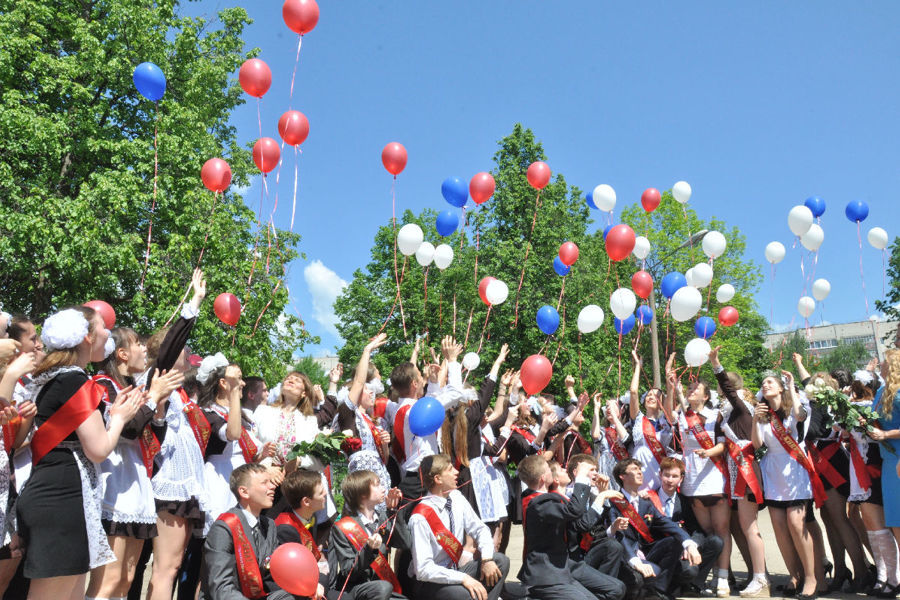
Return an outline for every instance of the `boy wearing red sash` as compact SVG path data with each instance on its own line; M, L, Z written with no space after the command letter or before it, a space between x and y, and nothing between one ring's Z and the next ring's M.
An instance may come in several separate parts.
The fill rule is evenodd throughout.
M286 476L280 488L290 509L278 515L275 521L277 528L279 544L290 543L298 543L307 547L318 562L321 584L327 585L329 570L328 562L317 539L316 512L325 509L327 494L319 473L308 469L297 469Z
M262 515L261 511L272 506L275 487L266 468L258 464L250 463L238 467L231 474L229 483L233 494L238 498L238 505L220 515L210 529L205 542L201 580L200 600L237 600L265 598L272 600L288 600L295 597L283 590L274 582L267 567L269 557L278 545L275 522ZM323 597L324 591L320 586L317 591L317 597Z
M494 552L493 540L489 529L478 517L464 496L456 489L458 472L447 455L435 454L424 459L421 464L422 479L429 492L413 510L409 520L409 526L412 537L412 562L409 569L414 597L432 600L497 600L502 590L509 567L509 559L503 554ZM461 564L463 557L462 542L467 534L475 539L481 557Z

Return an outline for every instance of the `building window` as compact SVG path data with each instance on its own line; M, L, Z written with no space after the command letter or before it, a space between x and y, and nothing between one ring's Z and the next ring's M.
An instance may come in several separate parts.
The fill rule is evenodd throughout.
M826 339L824 340L814 340L810 342L809 347L810 349L815 350L828 349L837 347L837 339Z

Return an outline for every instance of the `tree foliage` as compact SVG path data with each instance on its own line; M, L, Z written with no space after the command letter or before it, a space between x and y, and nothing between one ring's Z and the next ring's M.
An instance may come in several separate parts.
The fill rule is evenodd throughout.
M148 333L166 323L179 304L202 249L209 294L191 343L201 354L223 350L242 362L245 373L279 377L295 346L310 338L298 318L284 313L288 292L277 284L287 263L297 255L298 236L281 230L269 245L265 223L261 227L240 196L229 191L217 198L200 184L199 170L206 159L222 155L231 165L234 186L247 186L253 169L248 148L241 146L228 119L232 110L243 101L235 72L245 58L241 33L249 18L242 8L223 9L215 22L178 16L178 1L97 0L89 2L1 0L0 33L5 41L0 63L0 295L6 309L24 312L39 320L58 307L97 298L110 302L118 313L118 322ZM131 80L134 67L145 60L159 64L168 79L167 92L157 106L138 95ZM213 317L211 299L225 290L238 296L245 310L235 333ZM152 218L152 249L145 285L141 288L146 240ZM158 169L154 160L154 131L158 132ZM156 205L153 194L155 169L158 173ZM255 321L270 302L253 336Z
M876 301L877 308L885 314L888 321L900 321L900 237L895 237L893 242L890 247L890 255L887 273L889 280L889 286L885 299ZM900 339L900 327L883 340L889 347L893 345L900 347L896 342Z
M323 390L327 390L329 382L328 374L323 369L311 356L304 356L295 362L292 368L294 371L305 374L311 381L313 385L320 385Z

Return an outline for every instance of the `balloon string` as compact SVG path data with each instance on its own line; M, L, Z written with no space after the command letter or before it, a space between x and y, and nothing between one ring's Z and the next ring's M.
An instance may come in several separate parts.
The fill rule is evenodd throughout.
M618 349L617 353L618 367L618 377L616 395L618 397L621 391L621 356L622 340L623 336L620 332L618 335Z
M294 154L295 156L294 171L293 194L292 207L290 228L290 232L293 232L296 208L298 181L298 160L297 154L302 152L294 145Z
M885 298L886 292L885 293L886 270L886 249L882 249L883 276L882 287L882 298Z
M276 283L270 294L270 297L263 309L256 320L250 337L253 338L261 319L268 309L274 300L274 296L283 283L286 278L286 266L283 255L280 248L280 244L274 224L270 219L270 224L276 243L276 250L281 260L282 270L282 276Z
M424 290L423 309L423 313L425 324L426 338L428 333L427 302L427 291L428 293L427 284L427 280L428 274L430 267L430 265L425 268L424 272L423 285Z
M267 226L267 246L268 244L267 252L265 268L266 275L269 275L270 269L271 243L271 230L275 228L271 221Z
M526 246L526 250L522 265L519 284L518 285L515 304L515 313L513 326L516 326L518 319L518 313L520 292L524 281L524 277L529 253L531 245L531 240L536 223L536 219L540 205L541 190L538 190L536 197L533 218Z
M478 349L476 350L476 354L481 352L485 336L486 327L491 313L492 305L489 304L481 335L481 338L479 342Z
M708 291L707 300L706 311L708 314L711 301L711 293L713 285L711 280L708 286ZM710 258L708 262L712 270L715 259ZM714 269L712 273L715 273Z
M300 48L301 50L303 36L301 33L298 37L298 43L295 61L292 76L290 87L289 100L289 111L292 107L292 100L295 80L297 69L299 62Z
M457 312L456 292L454 292L453 299L453 336L455 339L456 335Z
M406 336L405 319L403 315L402 300L400 294L400 283L402 280L402 275L397 281L397 291L391 308L389 314L382 325L378 332L381 333L392 316L399 300L402 320L403 323L404 337ZM408 257L404 257L403 272L405 275L405 268Z
M149 222L144 266L141 278L140 287L141 292L144 288L144 284L149 262L151 250L151 239L154 213L157 198L158 180L158 122L159 118L158 101L155 102L156 110L154 125L154 165L153 194Z
M443 332L442 331L442 289L439 289L439 331ZM426 338L427 336L427 329L426 331Z
M869 313L869 308L865 283L864 273L863 269L862 252L861 234L860 230L861 222L857 220L857 232L859 248L859 266L864 297L866 310L867 317Z
M399 300L400 301L401 315L404 333L404 337L406 336L405 317L403 313L401 295L400 283L401 279L398 273L397 256L397 239L396 216L396 182L397 178L394 174L392 181L391 189L392 203L392 212L393 244L393 259L396 288L396 293L394 301L389 314L379 331L381 333L389 320ZM404 259L404 271L405 269L406 259Z
M581 337L581 333L579 330L577 338L578 370L580 386L583 390L584 386L583 380L582 363L581 348L582 342Z
M559 354L563 342L565 331L565 320L566 308L567 307L563 306L562 323L562 330L558 339L558 343L554 358L550 365L555 367L555 363Z
M463 219L463 230L461 233L460 238L459 249L461 250L463 246L463 243L465 235L464 233L465 229L468 225L468 216L466 212L466 207L464 206L462 207Z
M478 270L479 248L480 239L479 224L476 220L476 242L475 263L474 267L475 279L475 283L477 287L478 281Z
M770 324L774 323L774 296L775 284L776 270L775 263L771 263L771 269L770 292Z
M558 300L556 308L558 312L559 310L564 293L566 280L568 276L569 275L567 275L563 277L560 294Z
M467 348L467 343L469 336L472 320L473 313L474 311L474 306L470 311L470 313L466 330L466 334L464 340L463 348Z

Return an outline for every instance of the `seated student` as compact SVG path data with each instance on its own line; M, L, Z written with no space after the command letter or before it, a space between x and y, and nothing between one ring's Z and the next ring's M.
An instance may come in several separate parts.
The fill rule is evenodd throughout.
M699 565L701 561L697 543L671 519L657 509L650 500L640 497L639 492L643 484L643 467L639 461L630 458L618 462L613 472L615 478L620 484L625 500L612 499L609 514L611 521L623 516L629 521L626 528L617 532L617 537L625 547L627 560L630 566L642 576L645 589L660 598L670 599L672 590L680 580L680 559L685 559L692 565Z
M446 454L433 454L422 459L420 470L424 486L429 492L413 510L409 520L409 527L412 538L412 562L409 568L414 597L432 600L498 600L509 569L509 559L501 553L495 553L492 537L488 528L478 517L464 496L456 489L458 472ZM460 566L463 546L462 541L466 534L475 539L481 557Z
M409 549L410 535L406 524L399 519L397 510L401 497L400 489L394 488L386 495L377 473L367 470L360 470L348 474L341 484L341 489L344 500L344 516L336 522L330 533L330 551L328 557L331 575L329 587L351 593L354 599L386 600L390 598L403 598L399 582L387 559L388 545L398 548ZM387 510L375 510L381 504L386 504Z
M566 531L568 524L585 517L590 497L591 473L596 476L596 464L580 460L572 470L575 481L571 498L566 498L564 494L550 491L553 477L549 464L541 455L524 457L518 468L520 480L528 487L523 494L524 556L519 578L528 588L528 597L539 599L570 599L594 600L600 598L620 600L624 595L625 589L621 582L600 573L583 563L576 563L569 559ZM621 497L620 493L606 490L600 493L599 498Z
M306 469L298 469L285 476L281 486L282 494L290 509L278 515L276 520L278 544L299 543L307 547L317 560L320 574L320 583L324 586L328 584L329 565L316 540L316 525L314 515L325 507L327 497L320 473Z
M704 589L705 582L723 547L723 540L714 534L706 534L694 515L691 504L678 490L684 475L684 464L681 460L671 457L665 457L660 464L660 474L661 484L658 490L648 490L648 496L658 510L674 521L697 543L702 562L698 565L689 565L682 559L682 576L681 580L684 591L697 593ZM696 587L690 589L691 584Z
M287 600L295 597L283 590L274 582L266 565L271 554L278 545L275 523L259 513L272 505L275 487L266 468L256 463L248 463L235 468L230 476L231 491L238 499L238 505L220 515L211 527L206 539L202 564L200 600L239 600L265 597L271 600ZM239 545L244 552L236 553L234 548ZM321 596L323 592L321 585L316 596Z

